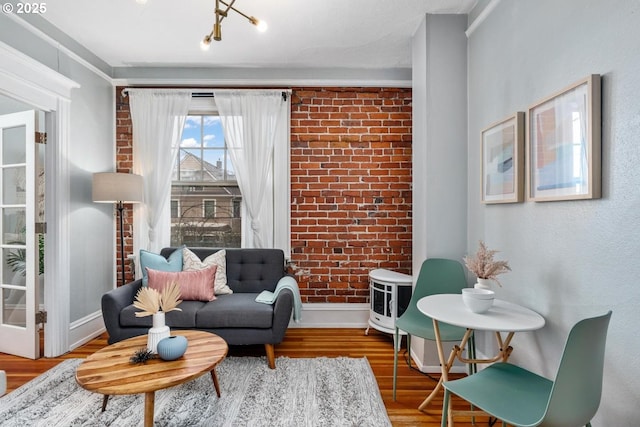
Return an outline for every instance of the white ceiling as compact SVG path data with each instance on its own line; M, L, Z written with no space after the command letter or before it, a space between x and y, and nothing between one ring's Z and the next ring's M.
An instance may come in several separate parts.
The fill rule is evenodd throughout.
M212 30L215 0L149 0L144 6L133 0L56 0L47 3L47 11L41 16L113 67L283 67L302 68L331 67L385 69L411 67L411 37L426 13L468 13L478 0L237 0L234 6L244 13L266 21L270 27L267 32L261 33L243 17L232 11L222 24L222 42L213 41L209 51L201 51L199 41Z

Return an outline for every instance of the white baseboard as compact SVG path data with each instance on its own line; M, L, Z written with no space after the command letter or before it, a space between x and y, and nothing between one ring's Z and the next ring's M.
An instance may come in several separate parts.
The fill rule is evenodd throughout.
M291 321L288 327L295 328L367 328L369 317L369 303L303 303L300 322Z
M101 311L97 311L70 324L69 339L70 346L69 350L72 350L88 342L105 331L106 331Z

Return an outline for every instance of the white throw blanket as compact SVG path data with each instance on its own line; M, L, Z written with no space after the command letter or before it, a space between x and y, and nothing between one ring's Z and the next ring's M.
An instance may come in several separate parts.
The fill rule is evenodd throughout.
M256 298L256 302L268 304L273 304L277 298L279 293L284 289L289 289L292 291L294 299L293 310L293 318L295 322L299 322L301 317L302 305L300 293L296 280L290 276L284 276L278 282L274 292L268 291L266 290L261 292Z

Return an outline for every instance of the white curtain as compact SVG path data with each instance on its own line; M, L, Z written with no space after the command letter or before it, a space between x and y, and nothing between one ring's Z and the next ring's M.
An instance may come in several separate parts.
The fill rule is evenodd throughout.
M144 249L155 252L170 244L170 200L172 172L178 154L181 135L191 100L191 91L170 89L128 89L133 129L133 172L143 176L144 186L144 203L134 206L134 254L138 254L140 249Z
M214 95L229 152L243 200L246 215L243 219L243 247L254 247L259 248L274 247L274 181L273 160L275 142L282 139L283 131L282 126L286 124L288 116L287 103L283 98L281 90L215 90Z

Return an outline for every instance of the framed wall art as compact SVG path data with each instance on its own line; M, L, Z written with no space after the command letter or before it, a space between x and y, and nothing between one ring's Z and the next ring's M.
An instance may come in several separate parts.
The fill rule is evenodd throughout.
M481 152L482 162L481 170L482 202L486 204L523 202L523 189L524 163L523 159L524 133L524 113L519 112L497 123L491 125L481 132L482 148Z
M527 112L526 164L527 200L542 201L592 199L601 197L601 84L599 74L590 76L531 106Z

